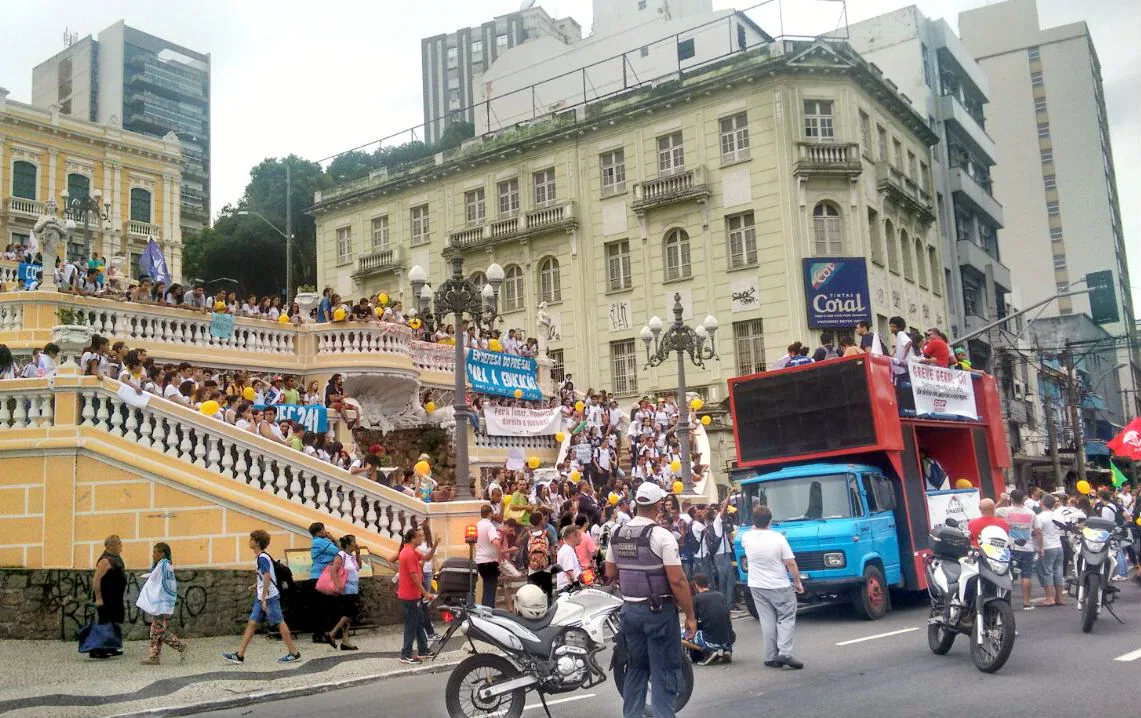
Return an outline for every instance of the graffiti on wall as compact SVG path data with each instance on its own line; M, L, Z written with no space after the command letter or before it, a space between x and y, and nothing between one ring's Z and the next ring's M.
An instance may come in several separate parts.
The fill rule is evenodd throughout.
M94 604L93 572L54 569L48 571L47 580L44 586L43 610L48 613L58 612L60 616L60 640L72 640L80 628L95 621L97 616ZM206 587L195 583L198 573L192 570L178 571L179 591L172 620L176 626L185 626L188 620L203 614L210 600ZM150 618L135 605L141 586L140 574L128 571L124 602L126 622L123 627L125 634L135 625L149 626Z

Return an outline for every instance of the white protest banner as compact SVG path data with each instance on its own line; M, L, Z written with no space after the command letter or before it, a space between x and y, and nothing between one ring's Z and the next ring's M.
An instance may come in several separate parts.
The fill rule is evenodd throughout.
M486 434L496 436L531 436L552 435L560 430L561 410L557 408L549 409L533 409L485 405L483 411Z
M978 489L963 489L934 492L927 492L927 498L930 524L931 528L945 523L946 519L951 518L955 519L961 527L966 528L967 523L972 519L980 517L981 513L979 508L980 496Z
M970 371L954 370L920 362L913 357L908 362L914 400L917 415L938 414L947 414L974 419L978 419L971 375Z

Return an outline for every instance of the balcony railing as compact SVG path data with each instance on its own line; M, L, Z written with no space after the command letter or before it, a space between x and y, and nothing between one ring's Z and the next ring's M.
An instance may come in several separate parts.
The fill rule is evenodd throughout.
M0 284L4 285L6 289L15 289L19 278L18 268L20 263L16 261L0 260Z
M127 232L129 236L145 240L155 239L156 241L161 240L161 228L159 225L146 222L132 220L128 222L128 230Z
M44 212L44 203L40 201L17 197L9 197L7 204L9 213L15 216L31 219L38 219Z
M455 364L455 345L433 343L418 341L413 341L411 345L414 366L422 371L426 371L450 374L454 372Z
M504 241L528 238L535 235L560 229L573 230L578 224L573 200L528 211L520 215L504 218L473 227L456 230L449 233L450 246L465 249L487 246Z
M935 217L929 192L919 187L914 180L907 176L899 169L886 162L880 161L877 165L876 171L877 187L880 191L885 192L889 198L913 212L925 221L933 221Z
M706 182L703 168L699 166L693 169L636 183L633 187L634 197L632 208L639 212L654 208L686 201L703 201L711 195L711 188Z
M391 271L402 268L405 264L403 252L401 246L394 246L378 250L359 258L354 276L359 277Z
M862 172L862 162L860 156L860 146L856 143L840 143L798 142L798 157L794 167L794 175L815 175L856 177Z

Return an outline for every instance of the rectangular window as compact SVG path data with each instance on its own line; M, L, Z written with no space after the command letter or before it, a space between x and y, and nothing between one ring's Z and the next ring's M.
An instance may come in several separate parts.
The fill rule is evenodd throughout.
M1063 241L1063 230L1060 226L1055 228L1051 228L1049 232L1050 236L1052 242L1058 242Z
M148 190L136 187L131 189L130 194L130 219L133 221L150 223L152 219L151 194Z
M1047 102L1045 98L1039 98L1035 100L1035 108L1036 112L1043 112L1047 111Z
M683 133L679 131L657 138L658 158L658 172L661 177L683 172L685 167L683 140Z
M868 231L870 243L870 250L872 261L881 266L885 264L882 231L882 226L880 222L878 213L874 209L868 208Z
M877 125L877 134L878 160L885 163L888 159L887 150L887 134L885 129L881 126Z
M925 84L929 87L934 87L934 78L927 50L927 46L921 42L921 51L923 67L923 71Z
M518 178L512 178L498 183L498 209L500 218L506 218L515 216L519 208L519 199Z
M650 51L648 46L642 46L640 49L640 57L644 58L649 56Z
M1037 125L1037 133L1039 137L1049 137L1050 133L1050 128L1048 122L1039 122Z
M765 371L764 350L763 322L760 318L753 320L734 322L733 327L737 369L737 376L747 376Z
M622 341L610 342L610 347L612 370L612 386L614 394L620 396L629 396L637 393L637 371L638 367L636 351L636 343L634 338Z
M1045 149L1041 151L1041 161L1044 163L1049 163L1053 162L1053 153L1052 149Z
M605 244L605 250L607 266L608 291L616 291L628 289L632 286L631 279L631 264L629 240L622 240Z
M833 103L829 101L808 100L804 102L805 136L814 139L834 139L833 108Z
M446 54L447 64L449 68L453 68L457 66L458 60L458 48L454 47L448 47Z
M384 250L389 248L389 228L387 216L373 218L371 221L372 244L373 250Z
M1042 71L1036 71L1031 73L1032 86L1037 88L1044 87L1044 79Z
M909 150L907 153L907 159L908 163L907 166L908 174L913 180L917 180L917 166L915 154Z
M564 353L562 349L554 350L549 348L547 354L551 364L551 378L553 382L560 383L564 381L565 377L565 372Z
M555 171L554 168L549 168L533 174L534 194L534 202L536 207L544 207L554 202L556 198Z
M893 150L892 165L902 171L903 159L902 143L897 139L893 139L892 144Z
M1027 49L1028 55L1028 59L1031 61L1036 61L1040 60L1040 50L1038 46L1034 46Z
M498 50L502 50L509 47L509 36L505 34L501 34L496 36L496 46Z
M411 225L411 245L415 246L428 243L430 240L430 229L429 206L426 204L412 208L410 213Z
M618 149L600 154L601 181L602 197L611 196L625 192L625 177L624 150Z
M1056 182L1056 175L1044 175L1043 180L1045 189L1055 189L1057 185Z
M872 152L870 130L870 119L868 115L861 110L859 116L861 139L861 148L864 154L872 157Z
M1053 258L1053 262L1055 271L1065 271L1067 268L1066 259L1064 255L1055 255Z
M471 44L471 51L473 58L477 59L481 57L483 53L483 40L474 40Z
M1064 292L1069 288L1070 284L1068 281L1056 281L1056 288L1058 292Z
M465 220L468 225L473 225L478 224L484 221L486 217L485 194L485 189L481 187L465 192Z
M981 316L979 306L979 300L980 288L977 283L964 277L962 285L963 289L963 300L965 313L970 316Z
M341 227L336 230L337 258L339 265L351 261L352 255L351 227Z
M1047 201L1047 210L1049 215L1054 216L1060 215L1060 205L1058 201Z
M722 160L723 164L744 160L749 157L749 135L747 114L743 112L732 116L720 119L720 143Z
M928 191L928 165L924 162L919 162L919 172L918 183L920 188L924 191Z
M695 40L692 38L678 42L678 57L679 61L689 60L695 56Z
M754 220L754 213L750 211L742 214L727 216L726 225L728 237L729 263L730 270L756 265L758 261L758 256Z

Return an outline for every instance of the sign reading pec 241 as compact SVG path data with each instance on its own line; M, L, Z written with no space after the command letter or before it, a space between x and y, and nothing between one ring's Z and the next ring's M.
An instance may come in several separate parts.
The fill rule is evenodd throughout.
M808 324L810 328L826 329L851 328L860 320L871 322L870 296L865 258L830 257L826 258L805 258L803 264Z

